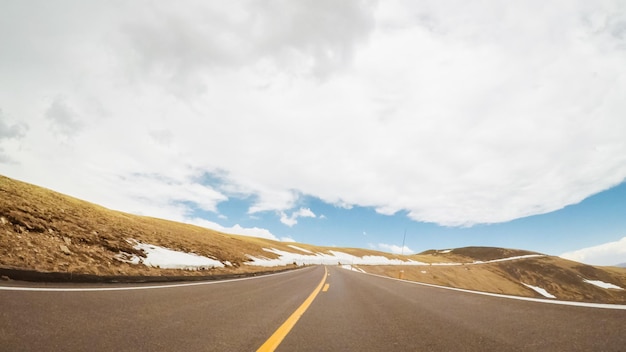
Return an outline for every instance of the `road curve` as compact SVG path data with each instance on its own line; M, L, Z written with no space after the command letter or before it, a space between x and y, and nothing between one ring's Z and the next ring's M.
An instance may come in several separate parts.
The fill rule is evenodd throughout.
M276 351L626 351L626 311L557 305L508 299L422 286L411 283L363 274L329 266L328 290L318 296L309 309Z
M285 273L252 279L135 290L101 291L9 291L0 289L0 351L255 351L323 284L323 288L278 346L277 351L593 351L624 351L626 344L626 311L555 305L479 295L430 287L328 267L329 276L323 282L324 267L313 267ZM107 284L108 288L129 286ZM70 285L72 289L85 286Z

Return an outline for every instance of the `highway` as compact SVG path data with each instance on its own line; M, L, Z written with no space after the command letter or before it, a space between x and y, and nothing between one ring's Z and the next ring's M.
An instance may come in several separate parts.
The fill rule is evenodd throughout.
M0 351L257 351L269 351L272 340L280 351L626 351L626 310L566 306L515 300L430 287L358 273L339 268L318 266L257 278L185 285L58 285L29 284L28 287L61 288L66 291L32 291L14 290L15 286L24 287L24 283L2 282L0 289ZM291 328L283 325L291 320L295 324ZM311 305L302 307L306 300Z

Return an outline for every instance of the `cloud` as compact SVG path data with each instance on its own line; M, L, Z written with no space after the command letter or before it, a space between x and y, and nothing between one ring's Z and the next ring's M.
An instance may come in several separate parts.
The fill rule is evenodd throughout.
M284 224L290 227L294 226L297 222L297 218L301 217L305 217L314 218L317 216L308 208L300 208L299 210L294 212L289 216L287 216L287 214L283 212L281 214L280 221Z
M626 237L624 237L617 241L581 249L561 254L559 257L592 265L602 265L607 266L620 264L626 262Z
M7 118L4 115L2 110L0 108L0 163L16 163L16 161L8 155L5 154L2 145L4 141L15 140L22 139L27 131L28 127L25 123L20 123L10 124L4 120Z
M56 98L52 102L48 109L46 111L45 116L51 123L53 130L66 137L69 137L74 135L82 129L82 124L76 112L72 108L68 106L64 99L60 98Z
M0 140L5 139L16 139L24 137L25 131L27 130L27 126L22 123L13 124L9 125L5 120L4 114L0 109Z
M149 135L158 143L168 147L172 144L173 136L173 134L168 130L163 129L159 130L155 130L149 131Z
M71 7L12 3L0 12L0 45L7 54L0 57L0 99L7 116L17 116L28 130L19 141L23 148L3 138L1 154L21 161L17 164L1 164L3 174L119 209L153 215L189 216L188 202L210 210L231 191L255 199L248 213L273 212L293 227L300 198L310 196L340 207L368 206L383 214L405 213L413 220L455 226L502 222L559 209L623 182L626 177L626 147L622 131L626 130L626 68L625 9L622 3L522 2L507 4L452 2L287 1L239 2L223 7L200 1L175 6L166 2L109 4L76 3ZM204 184L198 175L221 174L220 185ZM51 124L57 135L71 137L61 144L49 131ZM5 132L16 124L4 123L1 127Z
M217 223L209 221L205 219L199 218L188 218L181 221L183 222L215 230L220 232L232 234L263 238L278 241L279 239L268 230L266 229L255 227L247 228L243 227L238 224L231 227L225 227ZM283 237L279 241L287 242L296 242L287 237Z
M226 5L195 1L187 2L185 6L174 6L165 2L142 8L141 15L130 18L121 27L128 40L127 44L136 59L130 68L133 72L141 71L152 78L161 79L189 92L208 88L204 82L195 78L215 69L237 69L261 62L296 75L303 74L324 78L348 65L352 58L356 45L366 39L375 26L373 15L374 1L350 1L338 3L332 0L302 1L298 2L276 0L261 2L247 1Z
M213 212L217 211L216 207L219 202L228 200L226 196L210 187L196 183L191 180L179 180L160 175L140 174L133 174L123 180L124 186L132 197L146 201L155 204L180 204L190 209L195 208ZM184 202L190 204L185 206Z
M404 246L405 247L395 245L382 243L379 243L373 247L378 249L396 254L402 254L409 255L414 253L414 251L409 248L410 247Z
M281 236L280 241L285 242L296 242L296 240L292 238L287 236L288 237L282 237Z

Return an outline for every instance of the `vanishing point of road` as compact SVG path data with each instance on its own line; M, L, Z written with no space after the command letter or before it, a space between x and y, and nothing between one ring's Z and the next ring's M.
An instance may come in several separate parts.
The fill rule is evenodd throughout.
M626 351L626 310L559 305L481 295L426 286L359 273L335 267L318 266L255 278L182 284L110 285L54 285L31 285L4 283L0 288L0 351L272 351L446 351Z

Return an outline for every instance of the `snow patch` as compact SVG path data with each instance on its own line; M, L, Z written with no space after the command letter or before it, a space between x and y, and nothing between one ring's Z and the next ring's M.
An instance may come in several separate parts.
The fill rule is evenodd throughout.
M531 289L545 297L550 298L555 298L557 297L549 293L544 289L539 287L527 284L522 282L523 285Z
M272 249L264 248L263 250L280 256L275 259L271 259L263 257L247 256L252 260L246 265L261 266L282 266L294 264L301 265L339 265L343 264L358 265L421 265L446 266L469 265L515 260L543 256L539 254L524 255L487 261L476 261L472 263L427 263L411 260L392 259L382 256L374 256L368 255L361 257L338 251L331 250L326 253L315 253L293 245L288 246L292 248L309 254L296 253L270 248Z
M542 257L546 255L538 254L531 254L529 255L517 256L498 259L491 260L487 261L475 261L471 263L431 263L431 265L436 266L447 266L466 265L470 265L485 264L490 263L507 261L523 259L537 257Z
M196 254L178 251L150 244L137 242L134 248L142 251L146 254L146 258L142 258L135 255L131 255L127 253L122 253L115 257L122 261L134 264L143 264L147 266L158 267L168 269L175 269L198 270L215 267L224 267L224 263L217 260ZM226 262L228 266L231 263Z
M529 254L531 255L526 255L510 257L506 258L492 260L486 261L476 261L471 264L476 264L491 263L498 262L515 260L522 259L537 257L542 257L545 255L539 254Z
M613 289L624 290L623 288L613 284L604 282L599 280L591 280L583 279L584 282L603 288L608 289Z
M366 271L360 268L352 266L353 265L347 265L343 264L342 266L341 264L341 268L348 270L361 272L362 273L367 273Z
M329 253L313 253L309 255L284 251L272 248L265 248L262 250L272 253L277 254L280 258L272 259L261 257L247 256L253 261L245 263L248 265L261 266L281 266L294 264L301 265L338 265L347 263L357 265L428 265L425 263L411 260L405 261L398 259L392 259L382 256L366 256L360 257L337 251L329 251Z
M303 252L312 254L314 253L306 249L304 249L294 245L287 245L287 246Z

